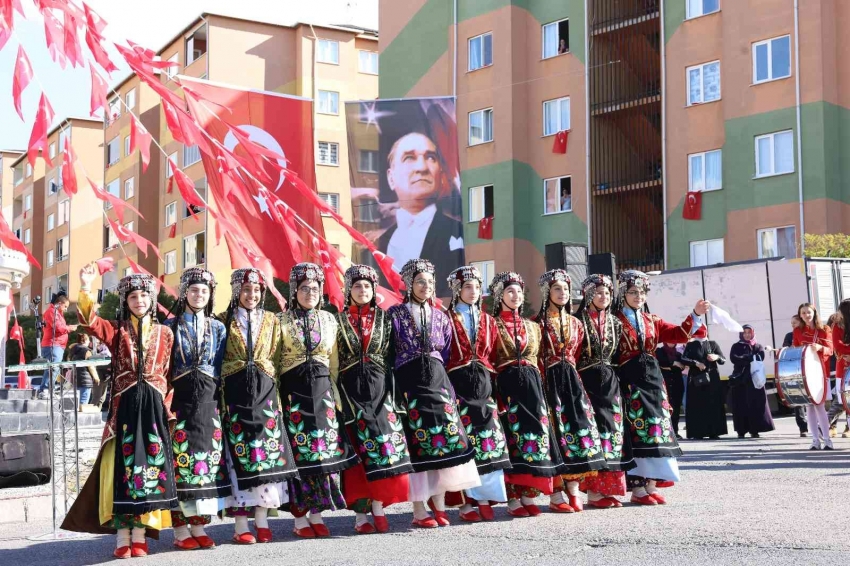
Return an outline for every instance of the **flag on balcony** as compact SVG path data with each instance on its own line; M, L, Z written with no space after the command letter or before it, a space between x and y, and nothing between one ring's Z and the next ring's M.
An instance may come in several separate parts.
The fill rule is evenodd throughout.
M24 118L21 107L21 97L23 92L30 83L33 77L33 69L28 57L24 51L23 46L19 46L14 69L13 78L13 99L16 111L23 121Z
M104 257L95 261L98 269L99 275L103 276L102 275L115 269L114 259L110 257Z
M685 202L683 206L683 213L682 215L683 219L692 220L701 220L701 215L702 191L689 191L686 196Z
M65 193L72 198L78 191L77 179L75 167L77 160L76 156L71 145L70 138L65 138L63 152L63 166L61 172L61 176Z
M176 232L177 224L175 223L171 225L169 229L169 233L168 238L172 238L176 237Z
M566 154L568 145L568 131L559 131L555 136L552 151L554 153Z
M479 221L478 230L478 238L486 240L492 240L493 236L493 223L494 217L490 216L488 217L484 217Z

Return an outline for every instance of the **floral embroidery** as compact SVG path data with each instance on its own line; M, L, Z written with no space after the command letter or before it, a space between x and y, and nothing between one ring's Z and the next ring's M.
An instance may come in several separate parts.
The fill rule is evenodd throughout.
M263 413L268 419L264 427L265 437L249 441L246 446L244 435L236 413L231 414L228 433L228 439L243 470L248 472L263 471L284 466L286 462L280 449L281 431L278 422L279 410L272 410L272 400L267 400L267 409L263 409Z
M326 408L325 414L329 428L312 430L305 433L303 417L300 411L300 403L285 407L288 419L287 428L293 438L292 445L296 448L295 457L296 461L305 462L313 462L327 460L343 455L344 451L338 444L338 431L339 425L336 416L335 406L329 390L322 401Z
M606 460L615 460L622 457L623 438L622 433L623 428L622 423L622 409L618 402L612 404L613 419L615 424L615 428L613 432L607 431L600 433L600 442L602 451Z
M148 433L147 438L149 443L146 448L146 465L139 466L135 465L135 449L134 445L135 435L126 431L128 426L124 425L122 435L122 452L125 469L124 481L127 485L126 493L133 499L145 498L149 495L156 493L165 493L165 488L161 483L168 478L163 470L166 462L163 450L163 443L155 424L153 433Z
M666 392L662 391L662 417L645 416L645 411L640 396L640 390L635 390L630 396L630 409L628 413L635 442L647 444L662 444L672 442L671 435L670 413Z
M510 404L510 400L508 400L508 420L512 434L511 438L509 441L511 457L520 457L527 462L538 462L549 459L550 441L548 433L536 434L532 432L519 433L520 425L516 414L519 408L519 404ZM540 419L542 424L542 419L547 418L547 409L543 405L540 409ZM542 430L548 430L548 427L543 426Z
M213 433L212 442L213 450L209 452L200 452L188 453L189 444L185 429L186 421L181 421L176 425L172 438L172 448L175 455L175 465L177 472L175 480L177 484L204 485L211 484L224 479L224 471L220 468L221 452L223 448L221 422L217 417L212 419L215 428Z
M471 419L468 415L468 407L463 407L460 412L461 419L461 424L466 432L471 444L475 447L475 461L486 461L501 458L505 452L506 448L506 442L504 434L498 420L495 421L495 427L491 429L484 429L474 434ZM489 398L487 406L495 416L497 413L497 406L493 400Z
M359 452L366 455L373 465L381 466L392 465L404 460L408 455L407 445L403 432L403 425L393 410L391 399L383 404L387 412L387 419L393 431L391 434L380 434L373 439L363 419L363 409L359 410L356 417L358 430Z
M571 427L561 405L557 405L555 408L556 419L560 434L560 443L562 450L569 459L578 459L591 458L597 455L601 450L601 443L599 434L597 428L593 426L581 429L576 432L572 432ZM589 422L593 423L594 419L593 415L586 403L582 399L582 405L587 415L589 412Z
M444 404L443 411L448 424L423 429L422 420L417 408L418 398L408 402L408 416L410 420L410 427L415 429L413 437L413 443L418 445L417 454L438 457L446 456L456 451L464 451L467 447L467 443L463 440L458 425L459 419L453 403L444 389L441 395L441 400Z

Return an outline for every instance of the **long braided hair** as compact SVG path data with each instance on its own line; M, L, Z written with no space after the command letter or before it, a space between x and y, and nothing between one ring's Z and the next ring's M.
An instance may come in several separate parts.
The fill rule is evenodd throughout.
M232 323L240 304L239 299L242 287L246 283L258 284L261 288L261 295L257 309L262 321L263 309L267 287L266 281L261 271L253 267L234 270L231 276L231 287L232 291L231 298L226 311L225 322L226 333L225 342L229 341ZM248 340L246 346L247 359L246 364L247 374L246 389L252 395L256 385L256 369L254 365L254 346L252 336L252 311L246 310Z
M537 317L543 328L543 343L544 349L547 339L550 343L550 348L553 354L556 354L555 348L555 344L551 342L549 335L548 309L551 303L550 293L551 287L554 283L561 282L565 283L568 288L568 297L572 296L572 281L567 271L560 269L554 269L542 274L538 281L542 295L542 301ZM561 358L564 362L566 354L566 344L569 338L566 332L565 326L570 322L568 318L565 324L564 317L564 312L566 305L555 305L558 309L558 318L560 329Z

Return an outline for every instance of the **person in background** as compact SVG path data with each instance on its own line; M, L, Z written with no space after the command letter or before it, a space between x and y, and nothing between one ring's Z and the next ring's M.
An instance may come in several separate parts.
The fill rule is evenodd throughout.
M568 52L568 50L565 39L560 39L559 41L558 54L563 54Z
M79 394L79 403L78 410L81 410L81 406L89 403L93 386L101 381L96 372L93 372L92 368L85 366L80 366L75 369L75 376L77 387ZM71 361L80 361L88 359L92 356L92 352L90 348L90 338L88 334L80 333L77 338L77 343L72 346L69 355Z
M793 409L796 423L800 432L800 437L806 437L808 430L808 426L804 414L804 407L794 407ZM791 323L792 331L786 334L783 341L782 347L792 347L793 341L793 330L799 327L803 322L797 314L791 317ZM778 352L776 354L778 357Z
M706 327L703 326L696 331L687 345L682 356L682 361L688 365L689 387L690 394L686 403L686 416L687 438L692 439L701 439L705 437L715 439L727 433L727 427L722 385L717 365L725 364L725 360L717 343L708 339Z
M58 363L63 360L68 341L70 332L76 330L77 325L67 325L64 315L70 303L64 290L59 290L51 299L51 303L42 315L43 325L43 332L41 342L41 356L51 363ZM51 370L44 373L37 398L44 400L50 397L47 390L49 385L54 383L59 372L58 365Z
M807 345L811 345L822 362L824 374L829 375L829 359L833 352L831 330L821 322L819 315L815 306L809 303L802 303L797 310L803 324L793 330L793 346L797 347ZM824 450L834 450L829 434L829 423L824 402L819 405L809 404L807 408L807 417L808 425L812 432L812 443L811 450L820 450L822 442ZM832 400L831 390L827 387L826 400Z
M844 322L850 319L850 299L844 299L839 306L839 312L834 315L835 319L832 326L832 334L833 344L836 361L836 387L834 400L828 416L831 423L834 416L837 425L841 414L845 412L842 395L846 379L847 370L850 363L850 326ZM842 439L850 437L850 414L846 414L845 430L841 435Z
M681 360L681 354L674 344L665 343L657 348L656 354L667 389L671 406L671 421L676 438L681 438L679 431L679 424L685 389L683 374L685 367Z
M755 360L764 360L765 354L764 348L756 341L755 330L751 325L744 325L738 342L732 346L729 357L735 367L730 378L731 384L728 399L733 415L733 425L739 438L744 438L748 432L752 438L758 438L760 432L769 432L775 428L768 404L764 387L758 388L754 386L749 364Z

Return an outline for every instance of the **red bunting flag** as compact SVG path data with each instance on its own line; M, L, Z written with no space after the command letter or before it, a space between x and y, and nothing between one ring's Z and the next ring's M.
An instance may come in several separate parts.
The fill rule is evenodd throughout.
M137 233L130 230L123 225L115 223L111 218L106 218L114 233L122 243L135 243L138 249L147 257L149 246L160 261L164 261L157 246Z
M686 196L683 208L683 213L682 215L683 219L692 220L701 220L701 215L702 191L689 191Z
M203 199L199 196L192 180L181 170L177 168L169 158L169 161L172 165L173 178L175 179L179 190L182 197L189 209L191 215L195 220L197 217L192 207L206 208L206 204Z
M100 37L103 37L103 31L107 25L106 21L87 4L83 2L87 30L88 30Z
M7 223L3 215L0 213L0 242L3 246L25 254L30 264L41 270L41 267L39 263L32 255L27 247L16 236Z
M24 118L21 107L21 95L30 83L33 77L33 69L28 57L25 52L22 45L20 45L17 53L13 77L13 99L16 111L23 121Z
M17 11L22 17L26 17L20 0L0 0L0 31L4 30L8 30L10 34L14 26L14 11ZM2 49L2 40L0 40L0 49Z
M86 64L82 53L82 49L77 34L77 18L68 11L64 12L63 29L63 48L66 58L72 67L82 67ZM69 2L67 5L72 6Z
M133 272L139 274L145 274L149 275L155 279L157 285L157 289L161 288L166 290L167 293L173 297L177 297L177 293L176 290L165 283L157 277L136 263L131 257L127 256L126 258Z
M11 30L4 27L4 23L2 19L0 19L0 52L8 41L11 36ZM0 18L2 18L2 14L0 14Z
M103 275L108 272L115 270L115 263L113 258L109 257L104 257L95 261L98 269L99 275Z
M109 117L107 116L109 108L107 100L108 94L108 86L106 82L95 69L94 65L90 64L91 85L90 108L90 116L95 117L98 109L104 109L104 116Z
M493 216L488 217L484 217L479 221L478 232L478 238L486 240L493 240Z
M69 197L73 197L78 192L77 178L75 168L77 159L70 142L70 138L65 138L64 144L62 173L63 189Z
M552 151L554 153L566 154L568 145L568 131L559 131L555 136Z
M12 316L14 316L15 320L11 329L9 329L9 339L18 341L19 349L19 364L23 365L26 363L25 356L25 350L23 329L19 324L15 310L13 306L11 306L8 311L7 318L7 325ZM26 371L20 370L18 377L18 389L28 389L28 376Z
M176 232L177 224L175 223L169 227L168 238L172 238L176 237Z
M122 199L111 194L103 189L87 176L86 178L90 186L98 199L112 204L119 222L123 224L125 208L135 212L142 220L144 218L137 208Z
M131 113L130 126L130 150L132 154L138 148L142 159L143 171L146 171L150 161L150 148L152 140L152 136L138 120L136 116Z
M62 47L65 41L64 29L62 24L51 10L43 10L42 13L44 23L46 42L50 56L64 70L67 63L67 58Z
M49 156L47 134L54 119L54 112L45 94L43 92L40 99L36 117L31 134L28 146L27 157L29 163L34 169L39 150L41 150L41 156L50 168L53 166Z

